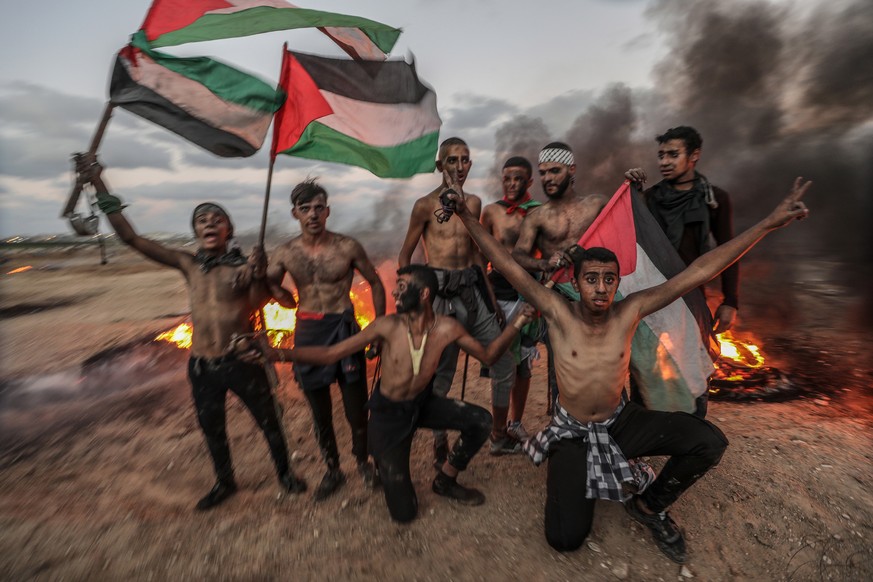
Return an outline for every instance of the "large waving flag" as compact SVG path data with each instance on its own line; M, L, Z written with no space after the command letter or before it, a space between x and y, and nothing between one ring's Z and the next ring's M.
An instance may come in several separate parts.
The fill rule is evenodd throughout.
M707 390L707 380L713 371L713 362L719 353L712 332L711 315L701 289L696 289L666 307L644 318L632 340L631 369L647 408L658 410L694 412L695 399ZM621 281L616 299L662 283L684 269L685 265L638 195L634 195L629 181L625 181L579 241L580 246L587 248L597 246L612 250L619 259Z
M255 77L214 60L205 57L181 58L168 55L150 49L141 30L133 38L131 44L120 51L117 56L110 84L110 102L170 130L213 153L223 157L246 157L252 155L262 146L273 115L284 99L284 93Z
M274 31L302 28L318 28L330 37L353 58L384 59L393 47L401 33L399 29L361 17L301 8L283 0L154 0L142 26L147 41L155 48L178 45L187 43L245 36Z
M418 79L414 65L401 61L361 61L329 58L286 51L283 60L280 85L287 93L287 100L275 116L272 155L280 153L306 158L343 163L363 167L380 177L403 178L419 173L433 172L441 122L437 111L435 93Z

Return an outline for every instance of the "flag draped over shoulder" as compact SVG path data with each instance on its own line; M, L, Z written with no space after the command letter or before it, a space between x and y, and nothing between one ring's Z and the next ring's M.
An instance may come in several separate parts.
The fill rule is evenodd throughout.
M142 26L147 41L155 48L178 45L187 43L245 36L274 31L301 28L318 28L354 58L384 59L396 42L401 33L399 29L361 17L301 8L283 0L154 0Z
M414 65L401 61L363 61L329 58L286 51L283 61L280 86L288 94L285 103L275 116L272 155L280 153L306 158L343 163L363 167L380 177L402 178L434 170L441 122L437 111L435 93L418 79Z
M694 412L695 398L707 391L707 380L713 371L713 360L717 353L712 337L711 317L702 289L695 289L666 307L644 318L632 339L631 370L647 408L658 410ZM658 285L683 270L685 265L627 180L616 192L578 243L584 248L603 247L615 252L619 262L621 279L616 301L634 292Z
M167 55L151 49L140 30L133 38L131 44L118 52L110 83L110 102L168 129L211 152L223 157L247 157L255 153L263 144L274 112L279 109L284 98L283 92L248 74L206 57L183 58Z

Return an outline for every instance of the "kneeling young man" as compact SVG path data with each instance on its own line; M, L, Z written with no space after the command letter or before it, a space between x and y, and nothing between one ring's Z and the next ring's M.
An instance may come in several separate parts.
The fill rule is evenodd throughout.
M466 207L460 184L450 182L459 217L486 257L545 318L554 352L559 395L551 424L524 446L536 463L549 458L545 515L546 540L560 552L580 548L591 529L595 499L624 500L624 485L635 481L626 459L647 455L671 455L657 478L642 494L631 497L626 503L628 514L651 529L659 548L672 560L683 563L687 556L682 532L666 511L669 505L719 461L729 442L714 424L687 413L650 411L628 400L623 390L628 371L632 337L641 320L713 278L738 259L768 233L808 214L800 199L811 183L798 178L790 194L763 221L699 258L679 274L660 285L631 294L613 304L619 281L619 264L613 252L600 248L584 251L577 246L565 259L572 261L582 298L573 304L544 288L513 260L498 241L488 234Z
M461 431L460 435L433 482L432 488L435 493L469 505L481 505L486 498L480 491L460 485L456 479L488 438L491 430L492 415L482 407L433 394L433 380L442 352L450 344L454 343L471 355L487 364L492 363L507 350L518 330L531 319L533 311L528 305L486 349L470 335L455 318L434 314L433 303L438 287L437 277L430 267L413 264L399 269L394 296L397 314L377 318L359 334L327 347L308 346L282 350L269 349L265 355L271 360L285 360L322 365L330 364L375 342L380 342L383 374L370 399L369 449L377 463L390 515L397 522L409 522L417 516L418 504L410 475L409 458L414 433L419 428Z

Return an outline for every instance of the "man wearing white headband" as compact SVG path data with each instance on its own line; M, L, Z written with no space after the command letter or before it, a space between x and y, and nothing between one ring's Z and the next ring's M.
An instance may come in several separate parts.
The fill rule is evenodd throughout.
M574 189L576 168L574 155L570 147L562 142L551 142L540 151L538 168L543 190L549 200L538 208L531 210L522 223L518 239L512 252L512 257L530 273L542 272L547 275L564 266L564 251L575 244L590 225L608 201L607 197L595 194L581 195ZM566 269L555 282L554 289L571 301L579 301L579 293L570 269ZM557 395L557 384L551 348L547 338L546 345L549 356L548 363L548 381L552 398Z

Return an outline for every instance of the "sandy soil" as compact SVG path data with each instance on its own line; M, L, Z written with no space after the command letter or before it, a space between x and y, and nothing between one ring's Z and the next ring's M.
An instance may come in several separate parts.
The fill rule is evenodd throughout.
M756 330L773 362L784 369L805 395L781 403L711 403L709 416L732 440L723 461L673 507L673 516L686 530L691 559L683 569L661 555L647 533L627 516L620 505L601 502L589 541L577 553L559 554L547 547L542 531L545 471L523 458L478 456L462 479L481 488L489 498L484 506L465 509L431 493L430 436L416 437L411 464L421 506L420 519L406 527L391 523L380 492L366 492L352 467L348 429L338 402L334 414L348 485L332 498L316 505L309 495L281 496L260 434L238 401L229 398L228 426L241 492L220 508L201 515L190 508L212 483L210 464L193 412L184 371L185 352L147 342L156 332L173 326L189 310L182 277L117 248L106 267L98 265L95 250L8 253L3 273L26 264L37 268L13 275L1 275L2 382L0 386L0 571L7 580L223 579L542 580L868 580L873 578L873 459L870 333L854 331L859 305L828 277L833 265L816 264L790 296L775 298L765 282L781 276L765 265L746 269L742 328ZM281 370L280 400L296 469L314 487L322 473L308 411L287 370ZM525 421L530 430L546 423L545 361L537 364ZM471 363L467 400L488 403L488 384L478 378L478 364ZM103 352L90 366L81 363Z

